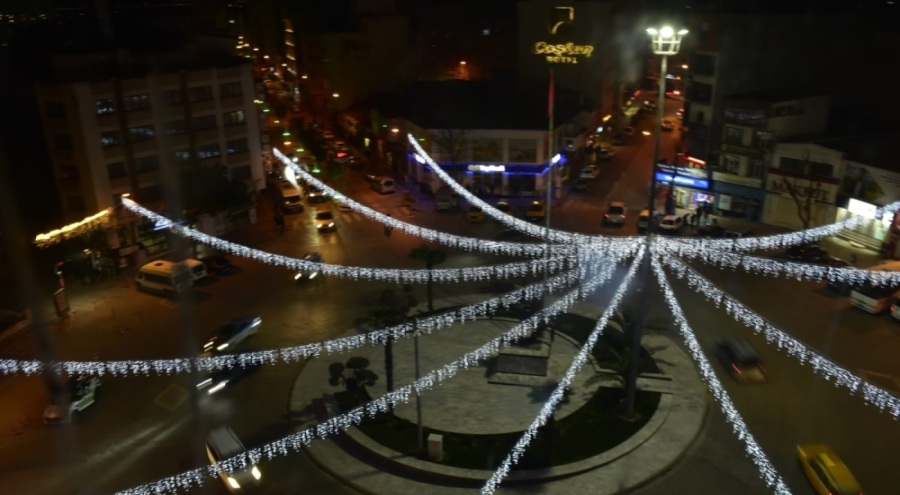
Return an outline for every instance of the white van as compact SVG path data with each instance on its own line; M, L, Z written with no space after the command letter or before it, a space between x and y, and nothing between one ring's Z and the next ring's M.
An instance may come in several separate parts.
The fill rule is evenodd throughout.
M279 195L281 206L286 212L294 213L298 213L303 211L302 195L300 189L287 181L282 181L279 185Z
M203 262L195 259L188 258L179 263L186 267L190 273L194 281L198 281L206 278L208 274L206 266Z
M873 314L878 314L886 311L890 309L893 302L900 294L900 284L876 285L866 283L861 286L853 287L850 292L850 300L852 305L857 308ZM900 271L900 262L894 261L881 263L867 268L866 269L870 271L889 271L891 272Z
M165 260L158 260L146 264L139 269L136 278L136 286L139 291L153 291L167 296L171 296L178 292L189 289L193 284L194 278L186 267L180 264Z
M376 191L382 194L393 193L395 192L395 183L393 179L386 177L380 177L372 182L372 188Z

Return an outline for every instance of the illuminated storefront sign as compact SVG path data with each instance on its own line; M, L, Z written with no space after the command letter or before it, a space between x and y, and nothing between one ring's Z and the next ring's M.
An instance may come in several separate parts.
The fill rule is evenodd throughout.
M658 171L655 175L656 182L669 183L673 183L676 185L700 189L709 189L709 181L705 179L701 179L668 173Z
M877 207L873 205L856 199L850 198L848 204L847 209L850 213L870 219L875 219Z
M505 165L496 165L476 164L472 164L467 167L468 171L477 172L505 172L506 170Z
M595 48L591 45L577 45L571 42L560 44L553 44L542 41L538 41L533 45L532 52L538 55L545 55L547 63L577 64L579 57L589 58L592 54Z

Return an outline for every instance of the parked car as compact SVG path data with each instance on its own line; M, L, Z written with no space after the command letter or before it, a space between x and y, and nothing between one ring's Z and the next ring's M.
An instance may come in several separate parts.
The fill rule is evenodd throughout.
M658 228L659 233L664 234L670 234L675 235L681 232L685 224L682 217L675 215L665 215L660 221Z
M784 254L784 258L788 260L812 263L820 263L824 260L829 257L827 250L816 244L810 243L790 247Z
M323 210L316 213L316 228L319 233L332 232L337 231L337 224L333 214L330 210Z
M607 147L601 147L598 152L597 155L600 160L607 160L613 157L616 153L615 149Z
M580 177L574 182L572 187L573 191L584 192L588 191L589 187L589 180L583 177Z
M75 413L82 411L94 403L99 394L101 384L99 378L92 376L71 377L66 383L63 390L56 391L51 398L43 413L43 419L46 424L59 424L71 421Z
M660 125L661 129L665 131L670 131L675 129L676 125L674 121L670 119L663 119Z
M696 237L715 238L721 238L725 236L726 230L725 228L721 226L716 224L708 225L701 226L696 229Z
M594 179L598 177L599 173L599 168L594 165L587 165L581 170L580 178L590 179Z
M468 211L466 214L466 218L467 222L474 223L483 223L485 220L485 215L481 208L474 206L470 206Z
M621 201L611 201L608 205L606 213L604 214L603 223L607 225L617 225L619 226L624 225L626 217L627 207L625 203Z
M316 268L311 268L307 270L299 270L294 276L294 280L298 282L307 282L317 278L319 275L319 270ZM320 263L322 259L320 254L317 252L307 252L301 257L305 261L316 263Z
M749 342L740 338L726 338L716 341L716 353L727 372L739 383L759 383L767 380L767 372L757 351Z
M254 316L256 317L235 318L228 321L213 333L202 348L203 354L212 354L220 352L228 348L233 348L237 344L252 335L257 333L262 321L262 317Z
M500 201L496 203L495 207L500 211L506 214L512 215L512 208L510 204L506 201Z
M629 138L633 136L635 132L634 128L629 126L622 129L621 134L627 138Z
M201 257L200 260L206 267L208 273L218 276L225 275L235 272L235 267L224 255L208 255L210 256Z
M643 208L639 214L637 221L637 228L639 232L645 232L652 222L656 226L663 215L660 211L656 211L651 215L649 208Z
M526 218L530 220L534 220L538 221L544 219L545 215L545 206L543 202L538 200L533 200L528 206L526 212Z
M830 447L821 443L805 443L797 446L797 455L802 470L818 495L861 495L863 490L859 483L846 465Z

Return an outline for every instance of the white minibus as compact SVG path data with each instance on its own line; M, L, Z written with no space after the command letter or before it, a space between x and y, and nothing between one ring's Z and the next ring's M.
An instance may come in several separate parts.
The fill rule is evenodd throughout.
M851 304L856 307L870 313L875 314L881 313L887 311L897 296L900 296L900 284L891 284L881 285L866 283L861 286L853 287L850 293ZM866 268L870 271L889 271L891 272L900 271L900 262L896 261L890 261Z
M139 269L136 278L136 285L139 291L153 291L167 296L171 296L178 292L188 289L193 285L193 278L191 274L184 265L177 264L166 260L158 260L146 264Z

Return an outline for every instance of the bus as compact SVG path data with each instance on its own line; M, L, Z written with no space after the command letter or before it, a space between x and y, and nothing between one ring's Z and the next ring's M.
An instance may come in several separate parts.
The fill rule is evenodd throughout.
M861 286L853 287L850 293L851 304L856 307L872 314L878 314L887 311L897 296L900 295L900 283L883 285L872 284L867 282ZM867 269L870 271L900 271L900 262L894 261L878 264Z
M135 281L138 291L153 291L164 295L170 297L176 293L191 288L193 285L194 279L190 271L184 265L164 260L158 260L146 264L139 269Z

